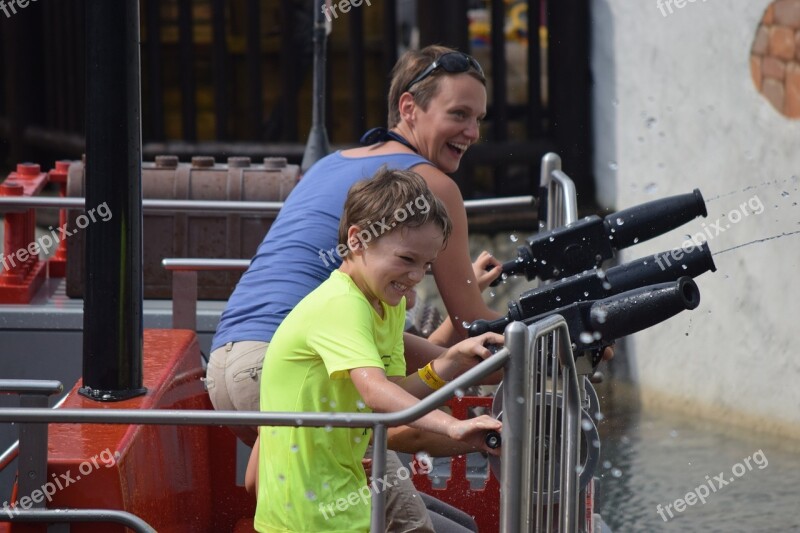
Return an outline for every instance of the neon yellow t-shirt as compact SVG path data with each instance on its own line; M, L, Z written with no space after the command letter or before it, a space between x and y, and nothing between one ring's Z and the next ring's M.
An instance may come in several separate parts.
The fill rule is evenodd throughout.
M405 301L394 308L383 303L384 318L380 317L349 276L336 269L328 279L299 303L279 326L268 348L263 367L260 405L262 411L299 412L369 412L349 376L349 369L364 367L384 368L388 376L404 376L403 333L405 318ZM360 428L261 427L260 442L258 502L255 518L256 530L263 532L368 532L370 508L367 480L361 463L372 431Z

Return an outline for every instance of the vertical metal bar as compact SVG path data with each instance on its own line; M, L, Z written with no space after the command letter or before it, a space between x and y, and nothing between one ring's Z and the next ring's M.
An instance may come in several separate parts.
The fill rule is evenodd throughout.
M193 33L192 8L192 0L178 0L179 53L180 59L180 73L182 100L182 113L183 139L193 141L197 139L196 124L196 93Z
M366 129L365 105L366 101L364 72L366 62L363 37L364 25L363 9L351 9L347 22L349 26L349 55L350 77L348 85L351 96L353 139L358 139Z
M161 17L159 0L146 0L147 53L147 57L149 90L148 99L150 110L150 117L149 132L150 140L161 140L165 139L164 120L161 39Z
M515 533L524 531L520 511L523 504L530 499L530 493L525 494L522 489L523 479L523 470L519 465L518 460L525 455L524 443L526 406L518 400L524 397L531 387L526 387L526 370L529 351L528 329L521 322L514 322L505 329L505 346L510 350L510 357L504 372L503 395L503 416L501 466L501 500L500 531L504 533Z
M55 74L55 56L56 52L55 48L61 44L56 40L55 27L57 20L54 12L55 6L53 3L43 3L41 7L43 15L43 30L42 34L44 53L44 65L45 101L43 102L45 111L44 122L45 128L52 125L48 123L56 114L56 100L59 96L59 85L69 81L58 79Z
M261 45L260 0L247 0L246 9L247 22L246 27L246 56L248 87L249 118L250 122L249 126L250 134L253 139L260 139L262 136L263 102L262 98Z
M297 114L297 94L298 72L303 73L307 62L303 59L298 66L296 42L297 38L297 24L295 19L296 9L292 0L281 0L280 14L281 18L281 74L280 80L281 88L281 98L278 102L280 110L281 139L285 141L298 141ZM305 49L299 54L302 58L306 57Z
M330 152L325 117L326 108L325 104L327 68L327 41L326 26L323 14L323 8L326 0L314 0L314 22L313 33L314 55L312 102L312 123L301 164L301 171L304 172L320 159Z
M388 95L391 81L390 73L398 59L397 46L398 39L397 32L397 0L384 0L383 51L383 61L385 72L384 94ZM381 121L388 115L387 98L381 98ZM387 128L393 126L392 124L387 124Z
M42 488L47 480L47 459L48 427L47 423L24 423L19 426L19 453L18 457L19 487L20 497L30 496L33 491ZM20 407L27 408L48 408L48 396L43 394L20 394ZM37 502L32 499L32 508L45 508L44 499Z
M227 83L228 75L226 67L227 63L227 51L225 5L225 0L212 0L212 26L213 30L212 53L212 67L214 90L216 136L217 140L228 140L228 102Z
M562 472L561 473L559 530L563 533L572 533L578 531L578 507L579 477L577 471L577 467L579 463L578 453L580 448L580 415L581 409L579 395L579 388L575 366L568 333L565 328L559 335L560 341L557 346L559 359L562 363L564 375L563 391L562 432L563 440L561 459Z
M373 436L373 446L372 479L384 479L386 467L387 439L387 428L382 424L378 424L374 427ZM371 526L370 531L375 532L380 532L385 530L385 493L381 490L373 490L371 500L372 504L371 519Z
M549 418L548 439L550 443L548 458L548 470L547 479L548 495L546 507L545 531L553 531L553 508L555 504L555 494L557 486L555 472L555 458L558 449L556 445L562 442L561 436L558 432L559 427L556 423L558 417L559 379L559 363L556 354L558 331L554 331L547 336L548 356L545 361L549 364L550 376L551 400ZM546 372L547 366L541 371Z
M113 216L103 224L89 224L85 229L85 287L83 331L83 387L79 392L92 399L113 401L143 394L142 355L143 334L142 319L142 225L139 32L139 1L110 2L103 0L87 0L86 7L87 101L92 103L86 107L86 210L105 203Z
M493 141L503 141L507 139L508 131L507 88L507 74L505 52L505 36L504 32L505 20L505 0L491 0L491 53L492 87L491 135ZM500 195L503 186L506 182L508 167L504 164L494 165L494 181L495 195Z
M543 129L542 121L544 116L541 90L542 76L541 53L539 32L541 25L541 0L527 0L528 39L527 56L528 89L527 124L528 138L541 136Z
M75 99L71 104L70 108L72 111L76 125L75 131L81 134L85 133L85 108L86 104L85 97L86 92L85 81L85 76L79 75L85 71L85 38L86 34L85 29L85 4L84 0L74 0L70 4L75 14L74 31L74 37L72 53L75 59L75 72L79 74L70 76L76 88L75 93Z
M544 518L544 508L547 504L543 494L551 490L545 475L546 462L545 458L551 460L552 452L551 448L554 443L548 441L548 437L546 421L548 413L547 406L548 391L547 386L547 366L549 350L546 338L540 338L538 341L539 351L537 355L538 365L538 375L535 375L539 382L534 381L538 399L536 407L537 411L537 425L533 432L536 437L536 466L535 470L536 478L536 498L534 506L535 518L535 530L540 531L542 527Z
M540 180L538 218L540 230L549 230L554 228L550 224L550 214L553 208L550 198L550 191L553 171L561 168L561 158L556 154L551 152L542 157Z
M198 291L197 282L198 272L193 270L187 271L174 270L172 277L172 311L173 315L172 320L172 327L175 329L189 329L196 332L197 326L197 301Z

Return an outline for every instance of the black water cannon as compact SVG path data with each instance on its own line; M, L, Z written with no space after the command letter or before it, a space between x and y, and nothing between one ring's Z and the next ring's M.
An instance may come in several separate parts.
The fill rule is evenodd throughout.
M529 237L524 245L517 248L517 259L503 264L503 274L491 284L495 286L510 275L524 274L529 281L536 277L544 281L570 276L601 265L603 261L613 257L615 251L652 238L674 229L699 216L707 216L705 202L698 188L691 193L678 195L645 203L605 216L592 215L567 225Z
M536 288L522 293L517 300L509 302L506 323L523 320L563 306L570 303L604 298L649 285L674 281L684 276L694 278L708 271L716 272L716 267L706 242L696 246L662 252L613 267L605 271L595 269Z
M578 352L591 350L598 354L617 339L648 328L672 317L684 310L693 310L700 304L700 295L698 287L690 277L684 276L675 281L651 285L627 291L605 298L572 303L523 320L527 325L556 314L563 316L567 324L574 351ZM470 325L469 336L474 337L489 331L502 333L508 322L507 318L494 321L477 320Z

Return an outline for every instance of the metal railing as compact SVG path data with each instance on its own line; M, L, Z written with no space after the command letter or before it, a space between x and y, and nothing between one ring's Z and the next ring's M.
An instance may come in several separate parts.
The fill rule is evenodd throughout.
M525 412L517 401L526 389L524 369L532 346L529 339L536 339L556 328L567 329L562 317L554 316L528 327L521 323L512 323L505 331L505 346L492 356L411 407L399 412L382 414L368 413L300 413L174 410L136 410L17 408L0 408L0 422L18 422L21 427L54 423L187 425L219 425L335 427L373 427L373 452L372 477L381 480L385 473L385 453L387 446L387 428L410 423L442 405L459 391L479 382L494 372L504 367L508 375L518 377L506 387L507 405L511 406L503 430L502 458L504 467L516 472L515 460L525 453L523 447L524 435L530 434L529 420L524 417ZM521 479L510 474L504 477L505 494L501 500L502 512L507 516L519 508L525 497L521 492ZM383 492L372 493L371 531L384 531L385 505ZM29 518L42 522L44 514L24 514L18 516L11 519L7 514L0 514L0 521L25 521ZM65 521L76 521L74 509L63 509L57 515ZM41 449L37 449L38 460L47 463L46 435ZM0 380L0 390L12 391L19 383ZM82 510L83 518L96 520L96 510ZM520 531L514 527L502 530L509 533ZM58 382L46 382L48 388L55 384L61 386ZM23 443L22 453L26 453L27 444Z

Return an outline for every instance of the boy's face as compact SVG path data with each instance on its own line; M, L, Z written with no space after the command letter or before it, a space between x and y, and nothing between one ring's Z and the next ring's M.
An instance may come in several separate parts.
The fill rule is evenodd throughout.
M412 288L420 282L443 246L443 236L439 227L432 222L419 227L403 227L384 233L381 237L366 244L361 243L341 267L355 282L370 302L377 310L381 309L380 300L391 306L397 306L403 297L408 295ZM348 235L351 242L358 237L359 228L352 226Z

